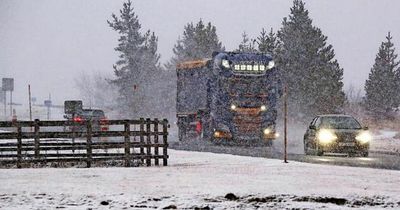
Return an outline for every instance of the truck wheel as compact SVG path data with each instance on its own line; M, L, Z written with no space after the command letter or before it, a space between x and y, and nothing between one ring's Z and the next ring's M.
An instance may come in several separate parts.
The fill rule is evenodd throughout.
M179 141L184 141L186 138L186 131L184 127L183 126L179 126L178 129L178 135Z
M369 156L369 152L367 151L365 151L361 153L362 157L368 157Z
M264 146L271 147L273 146L273 141L275 140L269 139L265 141L264 142Z

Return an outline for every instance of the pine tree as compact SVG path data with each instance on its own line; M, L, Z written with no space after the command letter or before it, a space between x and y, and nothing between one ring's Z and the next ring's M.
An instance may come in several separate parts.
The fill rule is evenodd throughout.
M183 37L179 38L173 49L174 56L171 60L169 65L174 68L176 64L183 61L199 59L210 58L214 51L220 51L224 50L216 32L216 27L209 22L205 25L201 19L195 26L192 22L187 24L184 28Z
M123 8L120 12L120 17L112 13L112 20L107 22L111 28L120 34L118 46L114 49L120 53L119 59L113 67L116 78L110 81L119 88L120 99L119 97L120 103L124 106L122 111L130 117L144 116L142 114L148 111L143 109L150 106L144 106L150 103L150 96L148 96L148 91L151 90L152 80L159 70L159 54L157 54L157 45L158 39L155 34L148 31L142 35L141 30L141 25L137 16L134 11L133 6L130 0L127 1L129 2L123 3Z
M256 41L258 45L258 50L259 52L269 54L273 56L279 44L276 34L274 33L272 27L268 35L267 33L264 28L263 28L259 36L258 36Z
M242 40L238 47L239 48L235 51L242 52L255 52L257 51L255 47L256 41L257 40L251 39L249 38L246 32L243 32L242 35Z
M195 26L192 22L184 26L184 29L182 38L179 38L173 49L174 56L171 59L165 66L166 71L163 72L164 86L163 92L168 100L165 103L169 112L173 112L175 108L176 98L176 65L181 62L185 61L208 58L211 58L213 51L223 51L222 43L220 42L216 32L216 27L211 24L211 21L205 25L201 19Z
M308 10L305 9L305 4L300 0L294 0L294 4L292 8L289 17L283 19L283 26L278 33L278 37L281 43L277 51L277 58L279 67L283 74L284 80L288 87L288 92L289 106L291 113L295 113L297 119L304 119L317 114L341 112L345 100L345 96L343 90L343 70L339 65L336 59L334 59L335 55L332 46L326 43L327 37L323 35L320 29L312 25L312 21L309 16Z
M364 103L366 110L370 112L374 116L378 117L387 116L391 111L399 106L399 90L400 92L399 83L399 67L400 62L396 60L397 56L391 36L389 32L385 42L382 42L378 52L376 56L375 61L365 85L365 91L366 93Z

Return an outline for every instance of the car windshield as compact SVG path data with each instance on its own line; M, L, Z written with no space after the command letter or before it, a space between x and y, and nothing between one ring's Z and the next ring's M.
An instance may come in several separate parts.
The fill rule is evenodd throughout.
M321 119L321 123L320 127L326 128L339 129L361 129L361 125L352 117L348 117L342 116L340 117L322 117Z

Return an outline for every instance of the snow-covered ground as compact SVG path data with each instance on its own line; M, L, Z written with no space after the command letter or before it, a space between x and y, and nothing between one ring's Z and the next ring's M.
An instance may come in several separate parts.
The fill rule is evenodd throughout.
M20 169L0 169L0 209L54 209L58 208L77 209L120 209L133 207L138 208L188 208L193 209L197 207L218 209L229 208L249 209L262 208L275 209L310 208L343 209L355 208L362 209L380 209L384 207L400 208L400 171L311 164L294 162L286 164L279 160L208 153L169 150L170 158L168 167L110 168L62 168Z
M373 141L371 142L370 149L373 151L381 152L386 153L384 152L394 153L400 155L400 139L395 137L397 135L398 131L386 130L381 130L376 133L375 133L373 137Z

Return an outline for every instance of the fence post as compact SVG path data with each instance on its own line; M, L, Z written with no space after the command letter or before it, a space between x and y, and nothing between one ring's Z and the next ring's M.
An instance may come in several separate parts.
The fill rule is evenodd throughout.
M124 124L124 128L125 146L125 167L130 167L130 151L131 147L130 136L130 125L129 120L125 120Z
M167 151L168 147L167 139L168 133L168 120L166 119L164 119L162 123L163 125L163 166L167 166L168 160L168 155Z
M16 124L17 128L17 168L21 168L22 156L22 129L21 127L18 123Z
M159 159L158 154L159 156L158 140L158 129L159 121L156 117L154 120L155 121L154 128L154 142L155 146L154 144L155 161L155 165L158 166L159 164Z
M39 131L40 133L39 119L35 119L34 122L34 134L35 138L34 136L35 152L35 158L38 159L40 158L40 142Z
M146 164L147 166L151 166L151 136L150 131L151 133L150 127L151 125L150 118L147 118L146 121L146 132L147 136L146 147L147 151L146 152Z
M144 158L143 160L144 152L144 122L145 124L144 118L140 118L140 155L142 158L141 157L141 162L144 163Z
M86 121L87 125L87 146L86 144L87 150L87 168L89 168L91 167L92 157L92 124L91 120L87 120L89 121Z

